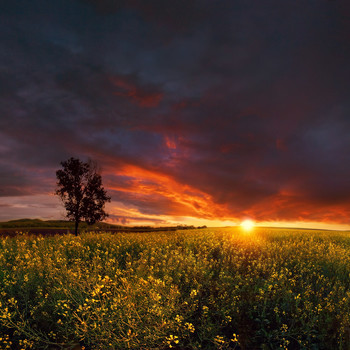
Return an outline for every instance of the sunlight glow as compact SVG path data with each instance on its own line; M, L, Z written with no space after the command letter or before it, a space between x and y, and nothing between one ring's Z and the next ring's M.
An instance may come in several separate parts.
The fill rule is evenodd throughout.
M254 221L253 221L249 219L242 221L241 225L242 229L248 232L252 230L253 229L255 225Z

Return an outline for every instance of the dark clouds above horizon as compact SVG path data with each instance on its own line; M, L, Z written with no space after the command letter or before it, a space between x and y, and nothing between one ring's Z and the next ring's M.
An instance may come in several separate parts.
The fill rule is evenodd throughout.
M350 213L350 79L350 4L344 0L287 0L187 1L39 0L2 0L0 7L0 219L39 215L30 209L34 206L54 217L52 196L55 180L55 172L60 162L71 156L96 159L102 165L104 182L112 197L111 217L115 222L132 223L139 221L161 224L183 221L187 218L239 220L247 216L257 220L312 221L347 223ZM18 204L25 197L26 211Z

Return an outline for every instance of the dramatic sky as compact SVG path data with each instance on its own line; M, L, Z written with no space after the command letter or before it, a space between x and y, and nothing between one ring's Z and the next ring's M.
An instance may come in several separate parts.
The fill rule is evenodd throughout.
M350 221L350 5L349 0L175 0L0 0L0 221L27 217L47 219L63 218L64 210L54 193L56 182L55 173L61 162L72 156L85 160L91 158L99 162L104 185L113 200L107 207L110 222L134 225L143 224L156 225L185 224L228 225L249 218L266 223L304 226L336 224L346 228Z

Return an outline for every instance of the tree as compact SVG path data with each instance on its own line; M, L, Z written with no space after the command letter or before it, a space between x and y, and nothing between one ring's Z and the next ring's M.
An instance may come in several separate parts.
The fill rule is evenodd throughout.
M96 164L90 161L86 163L72 157L66 161L61 162L63 169L56 170L57 184L57 189L55 193L60 197L67 212L66 217L71 221L75 221L75 235L78 235L78 227L80 222L84 220L90 225L105 219L108 215L104 210L105 203L110 202L110 198L102 186L102 178L97 172L97 168Z

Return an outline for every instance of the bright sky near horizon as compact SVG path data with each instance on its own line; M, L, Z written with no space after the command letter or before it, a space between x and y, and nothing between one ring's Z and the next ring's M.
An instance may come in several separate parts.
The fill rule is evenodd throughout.
M250 219L261 225L350 229L350 79L350 3L345 0L330 1L324 0L223 0L219 2L204 0L165 1L161 0L51 0L2 0L0 6L0 221L21 218L62 219L65 211L53 193L55 189L55 171L60 168L60 162L72 156L85 160L91 158L100 163L104 185L113 201L107 206L110 223L135 225L174 225L179 224L217 226L239 225L243 220Z

